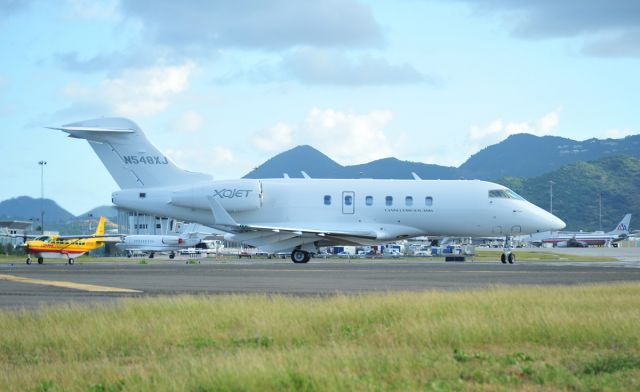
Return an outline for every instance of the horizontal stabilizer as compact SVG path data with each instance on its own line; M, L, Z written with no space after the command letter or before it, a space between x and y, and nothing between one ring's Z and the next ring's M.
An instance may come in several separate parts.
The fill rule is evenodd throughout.
M108 128L88 127L66 126L61 127L45 127L53 130L58 130L70 133L71 135L75 132L101 132L122 133L133 133L136 131L132 129L120 129Z

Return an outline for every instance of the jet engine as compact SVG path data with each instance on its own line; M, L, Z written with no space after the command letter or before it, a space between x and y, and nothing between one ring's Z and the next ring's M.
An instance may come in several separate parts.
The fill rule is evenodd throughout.
M245 211L257 209L262 206L262 189L260 181L256 180L237 180L235 181L217 181L210 185L173 192L171 196L171 204L183 207L203 209L210 209L208 197L213 196L227 212Z

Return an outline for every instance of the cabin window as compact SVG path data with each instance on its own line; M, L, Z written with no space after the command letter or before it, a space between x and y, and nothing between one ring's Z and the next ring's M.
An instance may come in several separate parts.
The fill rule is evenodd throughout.
M353 203L353 196L349 195L346 195L344 198L344 204L348 206L351 206Z
M426 198L425 196L425 205L428 206L428 207L433 205L433 198L431 196L427 196Z
M393 204L393 197L391 196L386 196L385 199L385 205L388 206L392 206Z
M372 206L373 204L373 196L366 196L365 199L365 204L368 206Z
M325 195L324 198L324 205L331 205L331 196L329 195Z
M405 201L405 205L408 206L412 206L413 204L413 197L411 196L406 196Z

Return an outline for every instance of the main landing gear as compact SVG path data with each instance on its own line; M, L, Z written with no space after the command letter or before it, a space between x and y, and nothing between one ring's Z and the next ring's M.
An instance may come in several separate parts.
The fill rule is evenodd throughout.
M514 253L512 253L511 237L510 236L506 236L504 244L503 252L501 256L501 262L505 265L508 261L509 264L514 264L516 260L516 257Z
M71 265L73 265L75 261L73 258L69 258L68 260L68 264Z
M310 260L311 256L309 252L304 251L300 250L293 250L291 254L291 258L294 263L306 263Z
M32 259L29 255L28 257L27 255L26 264L30 265L32 263ZM43 264L44 259L42 257L38 257L37 260L38 264Z
M171 251L169 255L169 259L174 259L175 257L175 252L173 251Z

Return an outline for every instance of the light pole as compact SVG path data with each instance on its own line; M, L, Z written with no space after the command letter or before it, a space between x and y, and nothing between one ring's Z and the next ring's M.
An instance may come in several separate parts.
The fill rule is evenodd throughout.
M549 180L550 190L550 213L553 214L553 186L554 182L551 180Z
M46 161L42 160L37 163L40 165L41 169L41 220L40 218L41 228L42 234L44 234L44 180L43 182L44 174L44 167L47 163Z
M601 222L602 214L602 192L600 192L599 195L599 230L602 231L602 220Z

